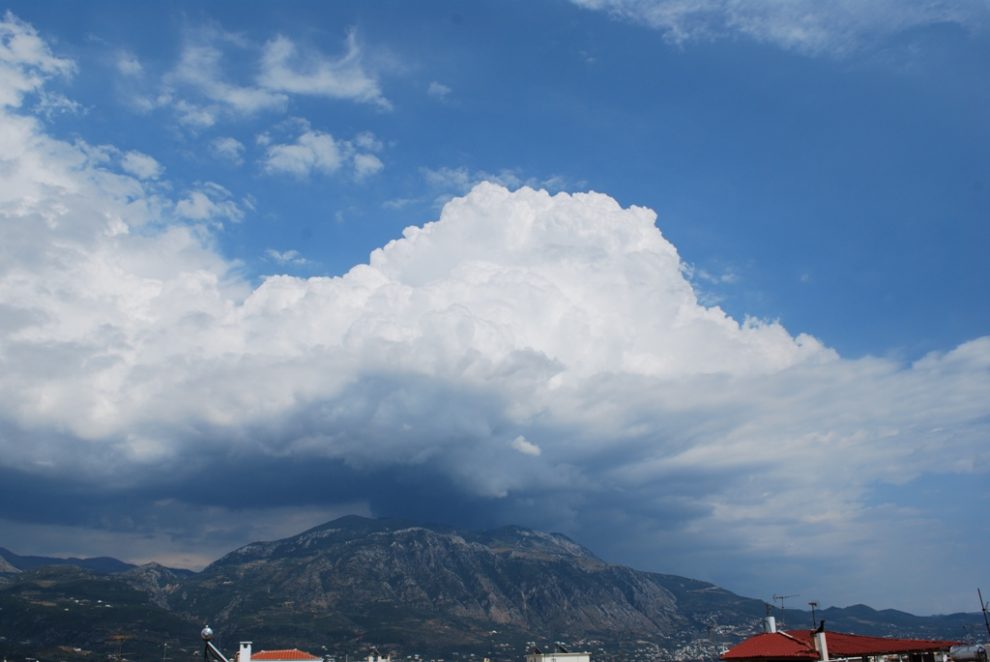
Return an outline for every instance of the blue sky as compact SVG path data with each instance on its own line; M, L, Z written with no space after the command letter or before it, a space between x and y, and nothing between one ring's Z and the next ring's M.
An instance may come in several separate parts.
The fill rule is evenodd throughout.
M20 553L104 554L197 567L243 542L289 534L344 513L416 517L478 527L511 523L564 531L611 561L706 579L749 596L791 593L837 606L861 602L923 613L972 609L972 586L989 584L982 558L990 384L989 217L990 205L990 10L983 1L943 3L564 0L540 2L134 3L8 2L2 28L0 221L9 240L0 252L0 491L0 542Z

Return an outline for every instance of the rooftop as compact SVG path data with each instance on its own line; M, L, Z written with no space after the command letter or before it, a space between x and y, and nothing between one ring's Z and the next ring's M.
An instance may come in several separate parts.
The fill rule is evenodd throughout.
M298 649L293 648L291 649L280 649L255 652L251 654L251 658L252 662L256 661L303 661L322 660L322 658Z
M820 656L814 645L814 630L794 630L786 632L762 633L746 639L720 656L721 660L817 660ZM906 639L857 635L837 632L825 632L829 657L857 657L873 655L945 651L958 642L942 640Z

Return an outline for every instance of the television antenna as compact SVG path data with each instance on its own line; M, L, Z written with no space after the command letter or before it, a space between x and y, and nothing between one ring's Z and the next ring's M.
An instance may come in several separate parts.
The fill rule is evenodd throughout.
M816 610L819 603L816 601L809 601L808 603L811 608L812 624L812 628L817 627L816 614Z
M798 594L794 594L782 595L775 594L771 597L775 601L780 601L781 623L781 627L783 627L784 621L784 600L789 598L798 597Z
M981 591L978 587L978 596L981 604L981 608L983 615L987 631L990 637L990 619L988 619L988 603L983 600Z
M201 631L200 636L204 643L203 662L230 662L211 641L214 637L214 632L207 624Z

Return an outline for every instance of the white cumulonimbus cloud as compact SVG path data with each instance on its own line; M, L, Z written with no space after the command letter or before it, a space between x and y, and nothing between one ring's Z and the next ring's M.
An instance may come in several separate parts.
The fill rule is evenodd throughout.
M810 335L793 335L775 321L734 320L717 307L700 304L676 249L658 230L654 212L595 193L556 193L484 182L445 205L437 221L409 229L341 277L272 276L252 287L214 250L209 229L185 221L240 219L239 208L212 184L171 203L142 179L108 170L104 150L50 138L38 120L19 111L20 100L72 65L53 57L31 28L8 16L1 25L5 109L0 120L0 230L0 468L25 474L101 482L113 475L115 488L172 481L177 468L218 452L263 462L272 457L337 460L357 472L409 467L438 473L471 498L508 501L518 497L566 531L590 530L607 520L662 548L671 529L679 539L741 554L828 558L891 577L917 553L948 553L914 540L917 531L938 529L923 513L897 522L867 497L873 485L899 485L940 471L965 475L988 467L986 397L990 390L990 337L904 365L887 358L844 359ZM341 165L328 136L268 154L273 168L298 173ZM864 531L880 525L887 544L911 549L899 566Z

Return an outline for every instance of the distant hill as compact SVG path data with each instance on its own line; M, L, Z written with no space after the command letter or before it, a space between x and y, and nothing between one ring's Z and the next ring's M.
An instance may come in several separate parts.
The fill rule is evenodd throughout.
M21 570L9 562L4 558L0 555L0 573L14 573L21 572Z
M117 574L103 574L70 565L49 565L0 578L0 658L11 660L29 657L46 660L103 660L119 652L129 659L161 659L164 642L173 653L185 652L187 657L195 654L199 644L195 636L202 624L160 606L152 593L143 588L139 577L129 575L139 569Z
M100 574L117 574L126 572L141 567L134 564L128 563L112 557L91 557L87 558L65 557L25 556L16 554L6 548L0 547L0 573L15 573L53 566L71 566L91 571ZM167 568L170 572L187 577L196 574L193 570L178 568Z
M110 557L76 558L68 558L33 556L20 556L0 546L0 558L16 570L25 571L47 566L69 565L90 570L94 572L106 574L123 572L136 566ZM0 566L0 572L11 572L11 570L2 570L3 566Z
M448 656L456 652L519 661L527 642L563 641L601 656L646 659L715 659L720 649L759 631L765 605L761 600L742 597L706 582L608 564L566 536L514 527L484 531L348 516L282 540L252 543L225 555L199 573L179 572L156 564L134 567L110 574L67 564L22 569L0 578L0 655L103 657L116 645L130 648L134 655L160 657L164 642L176 653L197 651L199 627L208 622L217 633L217 646L232 653L239 639L253 640L256 648L294 647L354 657L376 644L400 655ZM961 639L983 622L979 614L922 617L859 605L818 611L830 629L866 634ZM808 612L788 610L777 616L793 627L809 627Z

